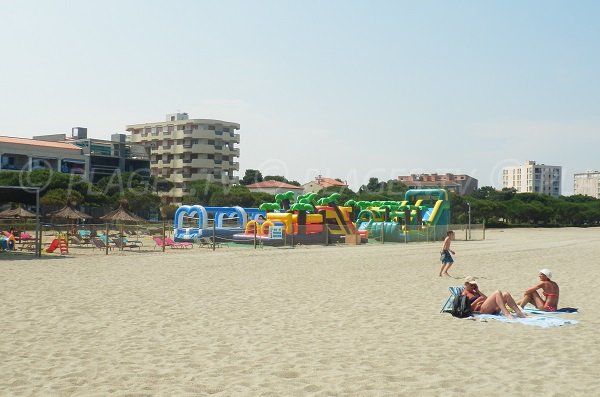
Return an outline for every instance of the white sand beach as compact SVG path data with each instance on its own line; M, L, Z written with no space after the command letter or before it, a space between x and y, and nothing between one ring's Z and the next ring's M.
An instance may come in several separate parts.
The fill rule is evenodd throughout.
M480 396L591 396L599 391L600 299L595 281L600 271L600 229L571 229L488 230L485 241L454 241L455 264L449 273L458 276L472 275L481 278L480 288L487 294L498 288L517 297L536 282L539 268L550 268L561 289L560 307L577 307L581 312L566 315L580 323L548 329L493 321L460 320L439 312L450 287L463 281L438 277L440 242L285 249L222 248L214 252L204 249L137 254L133 253L20 260L0 259L0 396L463 396L468 393Z

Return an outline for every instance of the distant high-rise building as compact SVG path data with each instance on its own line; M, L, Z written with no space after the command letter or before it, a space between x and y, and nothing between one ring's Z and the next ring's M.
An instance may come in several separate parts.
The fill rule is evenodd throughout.
M561 181L562 167L538 164L534 161L525 161L524 165L503 168L502 183L502 188L513 188L519 193L539 193L556 197L561 196Z
M599 199L600 197L600 171L588 171L584 173L578 173L574 174L574 194L587 195Z
M478 188L478 180L470 176L463 174L456 175L451 173L441 174L439 175L435 173L431 174L413 174L405 176L398 176L398 180L406 185L410 189L438 188L445 189L449 191L453 191L460 195L465 195L475 192Z
M239 134L234 132L240 128L239 124L231 122L208 119L189 119L187 113L168 114L165 121L129 125L125 128L131 133L130 138L131 143L144 143L150 155L150 168L153 175L162 177L174 183L174 187L171 191L164 195L168 203L180 204L187 191L186 182L203 179L222 183L226 185L236 184L240 181L238 176L234 176L234 172L239 170L239 164L236 160L240 155L239 149L235 146L240 140Z

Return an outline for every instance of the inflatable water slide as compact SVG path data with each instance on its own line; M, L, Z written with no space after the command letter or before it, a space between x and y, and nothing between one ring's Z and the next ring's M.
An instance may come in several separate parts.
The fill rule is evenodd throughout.
M356 224L360 233L368 233L368 237L384 241L397 242L444 240L450 221L450 203L447 191L443 189L412 189L407 191L403 201L365 202L351 203L361 209L357 216Z

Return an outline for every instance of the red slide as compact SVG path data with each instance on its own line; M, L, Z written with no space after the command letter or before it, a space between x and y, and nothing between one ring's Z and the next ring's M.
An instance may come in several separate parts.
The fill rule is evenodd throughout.
M50 245L46 250L46 252L51 253L53 253L59 245L59 241L58 239L54 239Z

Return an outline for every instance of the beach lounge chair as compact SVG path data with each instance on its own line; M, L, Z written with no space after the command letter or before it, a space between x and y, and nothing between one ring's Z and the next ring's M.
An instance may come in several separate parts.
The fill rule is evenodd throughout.
M455 297L461 295L464 289L464 286L456 286L454 287L449 287L450 292L451 294L443 306L440 312L444 312L449 313L452 309L453 302Z
M71 245L80 246L80 247L83 246L83 243L77 236L73 235L70 238L70 243Z
M200 237L198 240L199 247L202 248L202 247L211 248L213 247L213 239L210 237ZM221 243L219 242L215 242L214 244L216 248L221 248Z
M185 242L176 243L172 238L168 237L166 237L165 240L165 244L170 247L173 248L193 248L193 244Z
M26 232L22 232L20 237L20 241L22 242L32 240L34 240L34 237L28 233Z
M114 246L110 244L107 244L105 242L98 238L93 238L92 241L94 245L94 247L92 248L106 249L107 245L108 245L108 247L111 251L114 247Z
M162 239L163 238L157 237L153 237L153 240L155 243L154 249L158 248L157 247L161 248L165 245Z
M113 240L113 241L116 247L120 249L125 248L129 248L130 250L134 248L136 248L141 249L139 245L132 243L128 243L126 239L121 240L119 239L118 239Z

